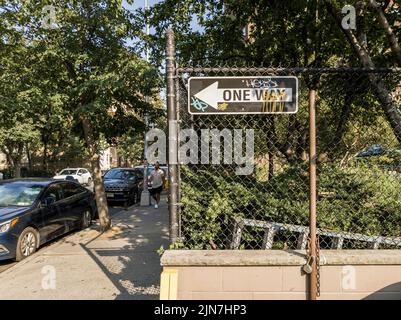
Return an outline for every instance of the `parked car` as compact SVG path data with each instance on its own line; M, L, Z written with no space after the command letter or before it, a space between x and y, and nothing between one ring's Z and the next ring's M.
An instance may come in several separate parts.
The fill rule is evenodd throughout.
M106 194L107 200L112 201L124 202L127 205L131 205L137 203L140 199L141 192L143 187L143 172L140 171L133 168L114 168L107 171L103 177L104 186Z
M75 181L83 185L91 185L92 181L92 177L90 172L86 169L84 168L67 168L65 169L64 169L55 176L54 175L53 179L60 180L68 180Z
M43 244L72 230L87 228L96 214L96 206L93 193L75 182L67 181L58 181L46 179L18 179L0 181L0 260L10 259L21 260L31 255Z
M165 175L165 179L163 189L166 190L168 189L168 167L164 165L165 166L161 165L160 168L161 169L162 169ZM152 165L148 165L147 170L148 180L147 178L148 184L148 190L152 189L152 182L150 179L150 175L153 170L154 170L154 166ZM144 171L144 167L143 165L141 166L136 166L135 169L140 170L142 173L142 175Z

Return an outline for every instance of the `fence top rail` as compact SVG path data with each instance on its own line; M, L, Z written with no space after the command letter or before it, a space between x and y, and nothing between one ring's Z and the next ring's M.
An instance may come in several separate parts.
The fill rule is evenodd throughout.
M353 68L349 67L329 68L305 67L284 68L282 67L255 67L251 66L247 67L226 66L218 67L201 67L197 66L193 67L187 66L176 67L176 73L199 73L203 72L208 73L230 72L247 73L253 72L266 73L334 73L397 73L401 72L401 68Z
M327 236L336 238L340 238L352 240L357 240L367 242L379 242L383 244L395 245L400 246L401 244L401 237L370 236L356 233L352 233L341 231L335 232L337 231L326 230L318 228L316 233L322 236ZM309 232L309 228L304 226L290 224L286 224L274 222L270 222L259 220L247 219L236 217L235 221L241 225L254 227L265 228L272 228L277 230L284 230L301 233L305 232Z

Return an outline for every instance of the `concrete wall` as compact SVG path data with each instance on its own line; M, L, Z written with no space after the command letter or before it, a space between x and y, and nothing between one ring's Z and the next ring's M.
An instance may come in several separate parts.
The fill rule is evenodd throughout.
M307 299L308 278L302 271L302 266L305 262L305 251L285 251L275 250L253 251L180 251L165 251L161 260L164 270L164 275L175 274L174 281L170 280L170 285L173 290L167 295L168 289L162 274L161 292L165 292L161 299L283 299ZM401 250L321 250L321 295L318 299L396 299L401 300Z

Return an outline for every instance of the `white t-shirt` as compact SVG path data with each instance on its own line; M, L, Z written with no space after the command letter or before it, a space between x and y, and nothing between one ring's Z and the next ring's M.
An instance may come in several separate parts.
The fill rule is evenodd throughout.
M157 188L163 185L164 176L164 172L160 168L157 170L153 170L151 173L151 181L153 182L152 186L153 188Z

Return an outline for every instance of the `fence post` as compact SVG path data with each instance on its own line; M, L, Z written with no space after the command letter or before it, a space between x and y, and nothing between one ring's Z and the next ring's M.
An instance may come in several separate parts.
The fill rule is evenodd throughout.
M178 216L177 220L178 226L178 239L182 239L182 227L181 204L181 168L179 164L178 163L177 170L177 179L176 181L178 182L177 187L177 201L178 205L177 206L176 213ZM180 84L179 82L180 80L178 75L176 75L175 84L175 104L177 120L177 135L179 138L181 120L180 119L180 112L181 108L180 103ZM177 160L178 158L178 151L179 143L177 143Z
M310 275L309 290L309 300L316 300L317 296L317 249L316 226L316 199L317 195L316 186L316 161L317 157L316 152L316 89L312 88L309 91L309 141L310 145L309 156L309 173L310 195L310 215L309 219L310 223L309 229L310 241L310 246L309 259L312 259L312 271Z
M169 187L169 198L168 202L169 210L169 234L171 243L175 243L177 241L179 233L178 199L178 155L177 148L178 150L177 114L175 96L175 87L174 83L175 75L175 54L174 33L170 28L166 34L167 41L166 48L166 65L167 87L167 105L168 127L168 153Z

